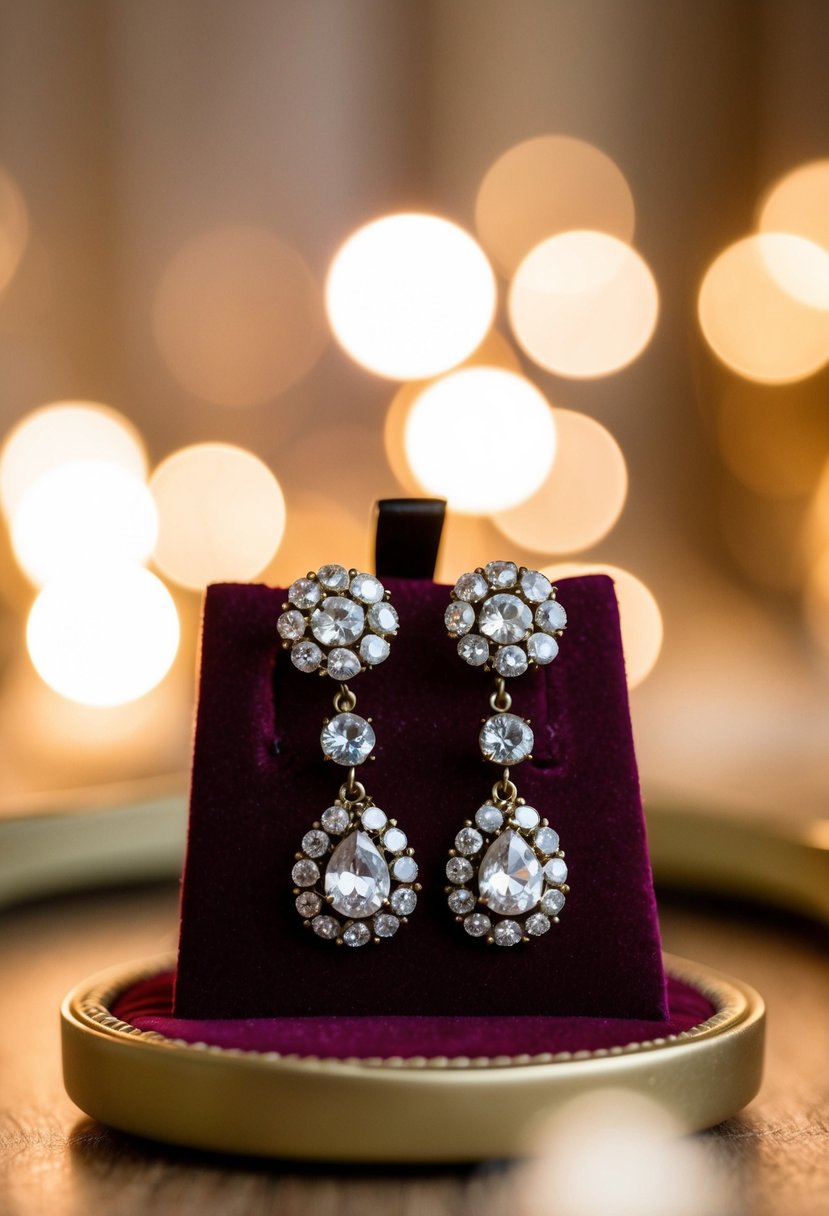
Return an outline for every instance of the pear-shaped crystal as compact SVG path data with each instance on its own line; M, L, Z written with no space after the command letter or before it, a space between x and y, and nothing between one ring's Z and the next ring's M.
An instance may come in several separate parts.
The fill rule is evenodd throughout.
M390 874L385 861L368 834L360 829L348 834L334 850L325 873L325 892L335 910L352 918L363 918L373 915L381 908L390 891Z
M542 867L533 850L521 836L509 828L495 839L485 854L479 869L478 880L481 901L493 912L509 916L527 912L539 903L544 885Z

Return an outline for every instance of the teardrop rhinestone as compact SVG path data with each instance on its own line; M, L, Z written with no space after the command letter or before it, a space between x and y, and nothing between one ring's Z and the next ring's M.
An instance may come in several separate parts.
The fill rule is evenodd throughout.
M363 918L373 915L381 908L390 891L390 877L388 867L379 851L367 833L359 830L350 833L334 850L325 873L325 892L334 910L353 918Z
M532 849L522 837L511 829L507 829L491 844L484 857L479 869L478 882L481 901L493 912L509 916L527 912L539 903L544 885L542 866Z

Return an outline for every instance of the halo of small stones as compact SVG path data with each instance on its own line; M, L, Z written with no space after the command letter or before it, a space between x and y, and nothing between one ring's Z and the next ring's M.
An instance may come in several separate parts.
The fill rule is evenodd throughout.
M567 625L566 612L556 599L556 588L544 574L509 561L498 560L460 575L451 593L451 601L445 612L445 624L449 636L456 641L459 655L468 664L507 678L520 676L532 665L547 666L558 654L558 640ZM503 608L508 617L499 625L498 613Z
M527 806L524 799L519 798L510 804L489 800L478 809L474 821L467 820L455 839L455 848L450 850L446 868L448 906L470 937L484 939L488 945L510 946L528 942L547 933L553 924L557 924L570 889L566 882L567 872L564 853L559 847L559 837L546 818L541 818L535 808ZM544 886L539 903L526 913L510 916L493 913L480 898L473 886L478 869L490 845L507 829L511 829L529 845L542 865L544 874Z
M390 639L398 633L398 614L389 602L390 594L376 576L334 564L327 564L291 584L276 627L284 649L291 651L292 664L303 672L317 672L343 683L368 669L385 661L390 651ZM342 612L344 603L355 605L351 620L339 624L325 618L324 603L336 600L335 609ZM343 635L339 640L324 640L337 632Z
M350 807L337 799L303 837L301 851L296 853L292 874L296 910L306 927L323 940L335 941L337 945L356 947L393 937L415 909L422 885L417 881L418 867L405 833L399 827L396 819L390 819L369 800ZM366 919L349 919L333 911L324 890L326 862L337 846L354 830L362 830L370 837L388 866L391 882L390 892L379 911Z

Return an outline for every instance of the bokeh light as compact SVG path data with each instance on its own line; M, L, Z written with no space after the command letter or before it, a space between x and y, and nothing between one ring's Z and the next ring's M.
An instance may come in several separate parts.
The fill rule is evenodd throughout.
M321 290L307 264L296 250L265 229L240 226L212 230L191 240L173 257L159 284L153 307L153 322L157 345L173 377L191 394L214 404L232 407L256 406L279 395L303 378L315 364L327 342Z
M610 157L589 142L567 136L547 135L529 139L510 148L495 161L482 180L476 203L476 228L480 241L502 272L509 278L527 253L546 238L568 230L587 229L609 233L629 242L634 234L635 210L632 192L621 170Z
M800 237L784 234L761 234L743 238L725 249L708 268L699 290L698 313L703 334L714 352L728 368L749 379L770 383L791 382L813 374L829 360L829 313L802 303L780 284L780 270L787 262L796 276L805 259L819 253L816 246ZM778 269L774 276L769 270L772 264Z
M578 412L556 408L553 412L557 431L557 450L553 467L537 492L515 508L496 514L494 524L510 540L524 548L542 553L574 553L597 543L613 528L624 507L628 484L627 466L620 447L609 431L594 419Z
M805 619L812 635L824 651L829 655L829 547L827 547L814 563L809 573L804 590L803 601Z
M26 248L29 228L27 210L24 199L19 189L9 174L0 167L0 293L7 286L15 274Z
M330 562L338 563L348 568L373 569L373 557L367 511L350 509L350 504L324 493L297 491L289 494L291 509L288 515L284 537L277 553L263 575L263 580L271 585L286 587L299 575Z
M211 582L248 580L261 572L272 559L280 543L285 525L285 505L281 488L269 468L251 452L228 444L204 443L181 449L164 460L151 476L150 487L160 515L158 539L153 557L160 570L178 585L200 590Z
M152 497L143 480L124 467L99 461L73 461L48 470L34 482L18 504L12 523L12 545L19 565L36 585L42 586L52 579L80 571L146 562L153 550L158 532L158 516Z
M801 258L776 257L773 247L769 250L769 269L782 287L804 303L824 309L829 308L829 160L824 159L802 165L775 182L762 200L757 225L762 232L795 234L818 246L820 253L813 249L800 249Z
M144 568L124 568L97 576L72 577L51 582L39 593L29 615L26 634L30 658L42 680L67 699L94 706L112 706L132 701L147 692L163 679L173 662L179 645L179 620L173 600L161 581Z
M145 450L140 434L125 417L106 406L87 402L58 402L41 407L28 414L16 424L5 440L0 458L0 498L5 515L11 520L23 496L42 475L62 465L77 461L99 461L119 466L139 478L145 477L147 465Z
M661 650L663 638L663 625L661 613L654 595L642 581L629 571L617 566L601 562L570 562L544 567L544 571L554 582L566 578L597 574L608 575L614 582L619 611L628 687L633 688L642 683L654 668Z
M594 378L614 373L632 362L646 347L654 331L659 309L657 286L648 267L639 254L618 238L601 232L571 231L549 238L531 250L519 266L511 284L508 303L510 321L517 340L530 358L547 370L569 378Z
M350 236L332 261L326 285L326 301L330 323L337 339L354 360L372 372L392 379L409 380L434 376L461 363L477 348L493 323L497 294L494 274L482 250L468 233L453 223L437 216L407 213L387 216L368 224Z
M410 411L405 428L405 444L408 463L421 486L430 494L446 498L451 509L463 514L490 514L517 504L535 492L548 473L555 456L556 436L552 410L539 390L525 378L499 368L469 368L451 374L429 385L419 394Z

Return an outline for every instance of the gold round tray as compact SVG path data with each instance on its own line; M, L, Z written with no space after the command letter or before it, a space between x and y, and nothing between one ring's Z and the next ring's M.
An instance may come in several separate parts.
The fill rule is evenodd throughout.
M623 1087L658 1098L688 1131L700 1130L733 1115L755 1096L761 1080L765 1013L762 1000L750 986L692 962L666 955L666 971L701 991L716 1007L713 1017L676 1036L590 1052L488 1058L336 1059L241 1051L172 1039L123 1023L110 1012L119 995L140 980L173 968L172 956L131 964L93 976L72 990L62 1005L62 1042L65 1085L71 1098L87 1115L123 1131L181 1146L240 1154L352 1162L463 1162L521 1154L529 1127L548 1109L597 1087Z

